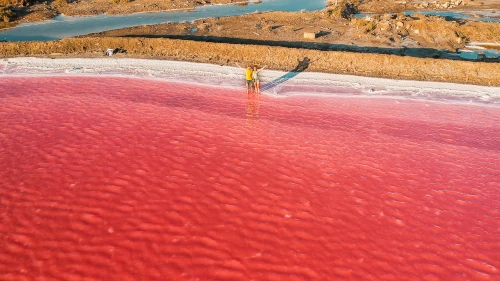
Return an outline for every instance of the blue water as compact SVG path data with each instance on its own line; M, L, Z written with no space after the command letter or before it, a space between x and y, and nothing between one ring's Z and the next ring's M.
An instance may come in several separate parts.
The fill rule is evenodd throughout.
M467 51L461 51L459 54L461 58L469 60L478 60L480 55L480 54L484 54L485 58L489 59L493 59L498 58L500 62L500 51L498 50L469 50Z
M58 16L52 20L40 22L22 24L16 27L0 32L0 40L15 41L50 41L70 37L134 26L158 24L162 23L171 22L193 21L199 19L211 17L220 17L242 15L256 12L275 11L299 11L303 10L312 11L324 9L326 5L326 0L263 0L261 4L235 5L217 5L200 7L190 11L151 13L146 13L123 15L103 15L83 17L66 17L62 15Z

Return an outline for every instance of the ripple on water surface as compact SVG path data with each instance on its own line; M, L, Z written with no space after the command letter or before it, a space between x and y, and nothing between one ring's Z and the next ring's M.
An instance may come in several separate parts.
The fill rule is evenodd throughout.
M0 280L82 280L248 280L499 280L500 152L499 108L385 99L294 97L276 99L238 91L164 82L119 78L4 78L0 79L0 206Z

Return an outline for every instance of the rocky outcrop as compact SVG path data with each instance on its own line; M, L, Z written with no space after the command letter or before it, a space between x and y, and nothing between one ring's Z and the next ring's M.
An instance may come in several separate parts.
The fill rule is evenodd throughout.
M461 25L456 22L448 21L442 17L418 15L406 16L403 14L384 14L362 19L353 19L354 24L364 28L372 36L383 38L394 38L394 43L406 39L415 41L417 45L426 46L431 46L436 49L445 49L449 51L454 51L459 48L463 48L469 39L465 32L467 25ZM471 32L466 33L471 35Z
M461 6L463 6L467 5L469 1L467 0L451 0L447 1L430 1L432 2L424 1L419 4L415 4L415 8L420 9L449 9Z

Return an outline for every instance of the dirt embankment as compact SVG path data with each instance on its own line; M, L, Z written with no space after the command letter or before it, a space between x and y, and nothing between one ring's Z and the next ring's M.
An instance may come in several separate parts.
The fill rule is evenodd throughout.
M245 2L248 0L172 0L168 1L146 0L95 0L91 1L85 0L80 0L82 1L72 2L59 7L59 12L69 16L93 15L100 14L127 14L141 12L155 12L182 9L192 9L198 6L210 4L226 4L238 2Z
M500 68L498 64L417 58L378 54L366 54L343 52L324 52L315 50L295 49L280 47L228 44L166 39L128 38L115 38L103 37L99 38L73 38L47 42L0 43L0 57L30 56L49 57L102 57L107 48L116 48L120 47L127 51L126 54L116 54L117 57L146 58L176 60L211 63L220 65L251 64L266 65L270 68L288 71L294 69L298 62L307 58L312 62L306 71L347 74L377 77L431 81L463 83L494 86L500 86Z

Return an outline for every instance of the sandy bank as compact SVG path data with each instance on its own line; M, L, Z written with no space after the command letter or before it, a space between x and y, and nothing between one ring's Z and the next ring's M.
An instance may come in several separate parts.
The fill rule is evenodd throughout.
M248 63L260 65L267 65L271 69L289 71L297 67L299 61L307 59L310 63L305 71L332 73L385 78L472 84L491 86L500 86L500 65L495 63L456 61L452 60L408 57L395 55L358 53L334 51L323 51L272 46L243 45L222 43L200 42L159 38L150 39L142 38L73 38L47 42L0 43L0 58L31 56L42 57L74 57L105 58L104 53L107 48L123 48L128 53L114 55L123 58L140 58L187 61L233 66L237 63L244 64Z
M262 74L263 87L265 94L280 97L295 95L350 96L365 97L385 97L411 99L469 102L496 105L500 105L500 88L459 84L373 78L312 72L302 72L296 73L272 70L265 70ZM237 67L223 66L211 64L160 60L106 58L102 59L84 59L80 58L62 59L34 58L9 58L0 61L0 78L4 77L37 75L106 76L122 76L192 83L228 88L240 89L244 92L243 71Z

